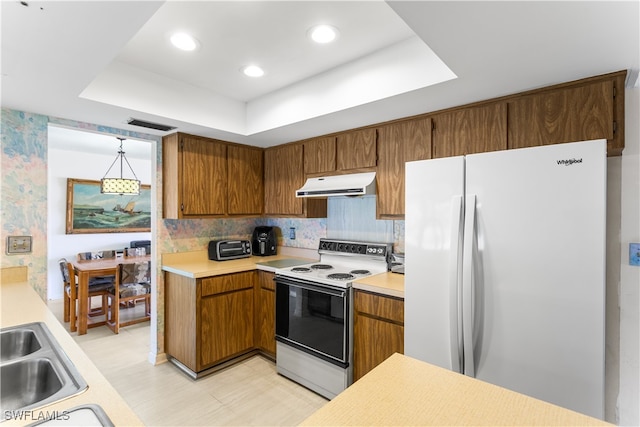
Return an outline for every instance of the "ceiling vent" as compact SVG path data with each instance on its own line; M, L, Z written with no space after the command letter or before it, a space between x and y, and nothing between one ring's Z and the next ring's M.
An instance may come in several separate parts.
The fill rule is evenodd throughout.
M133 118L127 120L128 124L141 127L167 132L165 131L170 131L176 129L176 127L155 123Z

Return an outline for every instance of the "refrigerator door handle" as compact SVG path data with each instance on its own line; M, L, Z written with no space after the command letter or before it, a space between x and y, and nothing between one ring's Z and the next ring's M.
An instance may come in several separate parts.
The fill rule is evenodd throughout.
M463 373L463 368L462 364L463 358L462 326L461 285L461 270L463 226L463 199L461 195L452 197L450 249L449 272L449 287L450 295L449 299L450 307L450 335L451 357L451 368L454 372Z
M462 324L464 367L463 373L468 376L475 377L474 342L473 343L474 321L474 292L475 280L474 276L475 256L474 248L476 239L476 195L471 195L467 194L465 201L465 219L463 243L462 292Z

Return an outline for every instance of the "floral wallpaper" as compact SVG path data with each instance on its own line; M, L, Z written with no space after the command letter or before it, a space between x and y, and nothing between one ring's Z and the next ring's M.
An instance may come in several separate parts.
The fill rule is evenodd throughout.
M326 219L309 219L287 218L263 218L259 225L271 226L275 227L279 246L310 249L317 249L318 245L319 239L327 236L327 224ZM295 229L295 239L291 239L289 231L291 227Z
M161 253L169 253L205 250L210 240L227 238L250 239L253 229L257 225L269 225L277 228L278 244L283 246L316 250L319 237L327 237L327 219L269 218L173 220L162 219L162 155L161 138L157 136L127 131L120 129L29 113L3 108L0 115L1 149L0 176L0 209L2 220L1 239L3 246L10 235L30 235L33 239L31 254L7 255L2 249L1 267L27 266L29 270L29 283L45 301L47 293L47 150L47 128L49 123L84 130L156 141L156 171L155 194L158 205L156 220L152 227L152 237L156 243L158 259L156 263L157 331L156 354L164 353L164 284L161 272ZM404 247L404 221L393 221L394 249L401 252ZM295 239L290 239L289 228L295 228Z
M46 299L47 249L46 241L47 207L47 117L16 111L2 109L0 119L1 143L0 178L0 205L2 222L1 237L2 245L6 246L7 236L32 236L32 253L6 255L4 246L2 250L2 267L28 266L29 282L42 298Z

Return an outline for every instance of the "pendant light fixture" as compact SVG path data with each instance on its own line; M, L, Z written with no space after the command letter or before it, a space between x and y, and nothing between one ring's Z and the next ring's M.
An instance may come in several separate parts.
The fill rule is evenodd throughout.
M125 152L123 150L123 141L127 138L116 137L120 142L120 147L117 156L105 174L101 181L101 193L106 194L117 194L122 195L126 194L133 195L138 195L140 192L140 182L125 156ZM120 163L120 178L106 178L107 175L119 159ZM125 162L131 171L135 179L123 178L123 162Z

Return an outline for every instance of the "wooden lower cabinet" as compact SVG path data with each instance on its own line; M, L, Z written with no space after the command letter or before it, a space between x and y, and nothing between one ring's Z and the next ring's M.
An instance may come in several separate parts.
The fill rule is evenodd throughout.
M390 297L359 290L354 291L354 367L353 378L355 382L394 353L404 353L404 299Z
M221 277L222 280L232 278L234 282L234 289L211 295L202 298L200 307L201 319L201 347L200 356L201 366L208 366L252 350L254 346L253 326L253 314L254 310L253 299L253 273L240 273ZM214 280L219 278L205 279Z
M274 281L275 273L263 271L258 271L258 281L255 292L255 301L256 305L255 310L255 346L266 355L275 358L276 351L275 330L275 283Z
M190 278L165 271L165 350L168 355L174 358L191 371L192 376L235 357L254 350L254 289L257 278L257 271L244 272L197 279Z

